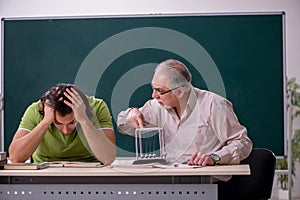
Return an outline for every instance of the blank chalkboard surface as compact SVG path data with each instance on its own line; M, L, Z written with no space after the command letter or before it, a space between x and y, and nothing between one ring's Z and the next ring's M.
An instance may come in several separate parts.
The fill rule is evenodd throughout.
M74 18L2 19L3 30L4 104L4 132L5 150L7 150L25 109L34 101L38 100L47 89L56 84L62 82L74 83L87 94L102 98L107 102L112 114L117 138L118 156L133 156L135 151L134 138L130 136L121 134L116 129L116 117L120 111L132 106L140 106L151 97L152 90L150 84L154 67L160 62L169 58L174 58L186 63L193 76L192 84L197 87L215 92L227 98L233 103L235 111L241 123L246 126L250 137L253 141L255 147L264 147L270 149L277 155L284 155L284 130L285 126L284 97L285 72L284 67L284 13L261 13L251 14L237 13L233 14L214 14L206 15L194 14L119 16L80 17Z

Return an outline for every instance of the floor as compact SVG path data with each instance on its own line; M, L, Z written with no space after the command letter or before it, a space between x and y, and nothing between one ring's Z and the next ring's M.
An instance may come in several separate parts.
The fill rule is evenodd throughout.
M269 199L272 200L280 200L282 199L274 198ZM292 198L292 200L300 200L300 198Z

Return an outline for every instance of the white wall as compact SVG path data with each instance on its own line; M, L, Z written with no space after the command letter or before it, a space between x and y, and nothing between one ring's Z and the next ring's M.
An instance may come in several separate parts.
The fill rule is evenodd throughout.
M288 77L297 77L297 79L300 83L300 58L299 54L300 50L300 0L225 0L227 1L219 0L150 0L152 1L146 0L106 0L108 1L100 0L30 0L23 1L21 0L0 0L0 17L30 17L53 16L69 16L92 15L104 15L127 14L139 14L162 13L187 13L232 12L254 12L277 11L286 11L286 23L287 35L286 39L287 65L287 73Z
M286 12L286 53L287 75L289 77L296 77L299 83L300 81L300 0L214 0L154 0L148 1L144 0L106 0L47 0L28 0L24 1L20 0L0 0L0 18L15 17L38 17L61 16L86 16L97 15L140 14L163 13L205 13L228 12L251 12L282 11ZM300 197L300 191L294 191L294 196ZM294 125L300 129L300 124L298 120Z

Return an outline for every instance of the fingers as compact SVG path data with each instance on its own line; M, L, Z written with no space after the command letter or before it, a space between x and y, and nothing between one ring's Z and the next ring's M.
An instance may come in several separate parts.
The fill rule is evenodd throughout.
M44 107L47 108L52 108L53 110L53 105L51 104L49 100L46 100L44 103Z
M202 153L197 151L197 152L194 153L192 157L192 161L194 165L203 165L203 161L204 161L206 155Z
M197 151L191 156L190 161L192 162L198 155L199 151Z
M67 88L66 91L65 93L64 91L64 94L72 103L68 102L70 101L64 100L64 102L65 104L72 108L73 108L73 104L72 106L73 103L73 95L72 91Z
M139 128L144 128L144 124L142 118L138 118L137 120L137 124Z
M74 108L74 104L76 107L76 105L80 105L82 102L82 100L80 96L77 91L73 88L71 88L71 91L68 87L66 90L66 92L64 92L64 94L71 102L71 103L65 100L64 101L65 104L72 108Z
M54 109L53 105L48 101L50 100L46 100L44 103L44 120L48 121L46 122L50 124L54 121Z
M188 162L189 165L201 165L199 166L213 165L214 163L211 158L210 156L198 151L196 151L191 157L189 161Z
M128 121L134 126L132 127L139 128L144 128L144 119L142 113L136 108L132 108L134 109L131 109L128 115Z
M89 118L87 116L86 113L86 106L83 100L80 95L76 90L75 88L74 88L69 89L68 87L64 93L64 94L68 100L64 100L64 103L70 107L73 111L75 120L80 124L85 120Z

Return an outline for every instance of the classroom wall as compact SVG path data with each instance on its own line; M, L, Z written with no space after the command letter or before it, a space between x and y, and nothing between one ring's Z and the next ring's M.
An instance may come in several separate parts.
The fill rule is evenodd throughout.
M286 51L287 77L296 77L299 83L300 81L300 60L299 56L300 48L300 21L299 23L300 15L300 0L245 0L227 0L226 3L221 0L188 0L184 1L176 0L153 0L149 1L131 0L112 0L108 1L98 0L88 0L84 1L76 0L45 0L41 1L35 0L20 1L16 0L0 0L0 18L15 17L39 17L62 16L80 16L103 15L145 14L166 13L205 13L240 12L257 12L282 11L286 12ZM300 128L300 121L294 122L294 127ZM0 93L2 93L1 88Z
M180 0L153 0L149 1L131 0L111 0L107 1L99 0L88 0L84 1L78 0L45 0L41 1L35 0L20 1L16 0L0 0L0 17L24 17L59 16L105 15L132 14L168 13L204 13L227 12L254 12L277 11L286 11L287 41L287 75L290 77L295 76L299 81L300 77L300 60L299 56L300 48L300 21L299 23L300 15L300 0L245 0L227 0L226 3L221 0L185 0L184 2Z
M242 1L238 0L227 0L226 3L221 0L187 0L183 2L179 0L153 0L149 1L129 0L125 1L121 0L112 0L108 1L98 0L89 0L85 1L75 0L46 0L42 1L34 0L21 1L15 0L0 0L0 18L15 17L39 17L62 16L80 16L103 15L141 14L162 13L196 13L243 12L258 12L281 11L286 12L286 53L287 75L289 77L296 77L299 82L300 80L300 60L299 56L300 48L300 20L300 0L246 0ZM299 122L294 125L298 126Z
M300 81L300 8L300 0L229 0L225 1L221 0L153 0L149 1L133 0L110 0L106 1L100 0L45 0L41 1L37 0L29 0L23 1L19 0L0 0L0 18L17 17L39 17L62 16L82 16L105 15L143 14L170 13L205 13L240 12L257 12L282 11L286 12L286 71L288 77L296 77L299 83ZM300 120L294 121L294 128L300 128ZM300 197L300 191L294 191L294 196ZM2 148L3 145L1 140L0 147ZM0 93L2 93L2 85L1 85ZM0 49L0 54L4 53ZM3 83L1 79L0 84Z

